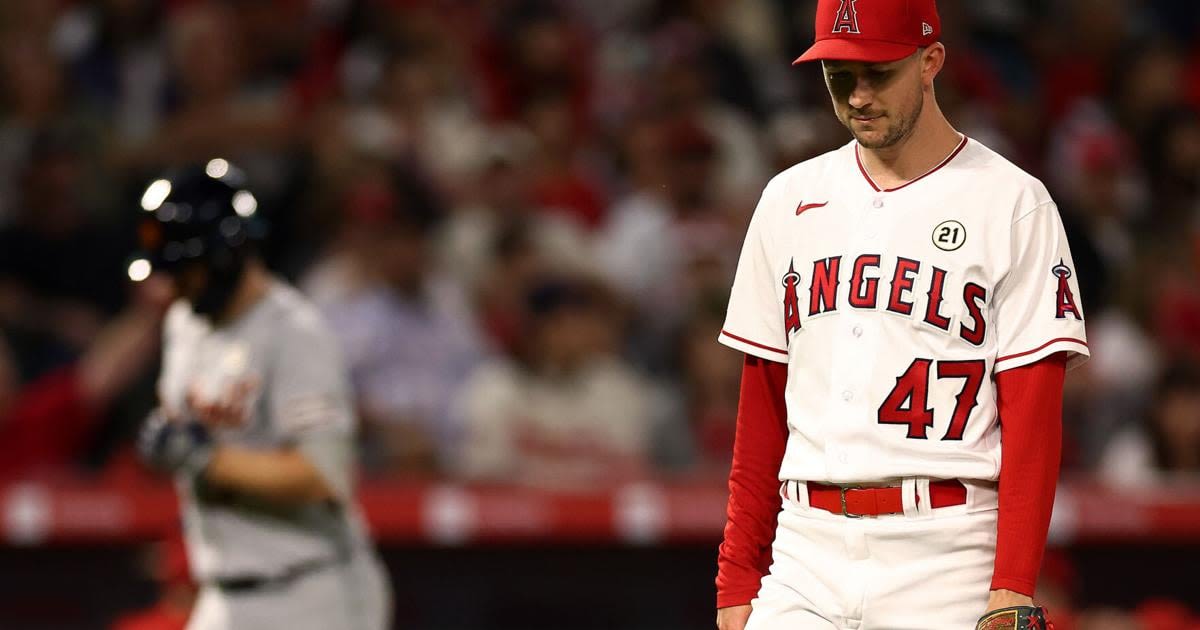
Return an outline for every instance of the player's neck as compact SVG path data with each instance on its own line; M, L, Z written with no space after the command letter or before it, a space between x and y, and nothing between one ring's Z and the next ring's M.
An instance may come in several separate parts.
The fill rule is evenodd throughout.
M962 138L945 117L934 101L931 105L927 105L911 133L895 145L881 149L868 149L861 146L857 147L863 164L873 181L885 190L901 186L927 173L943 161L961 142Z
M234 321L252 309L269 291L271 283L271 276L259 262L251 260L247 265L241 281L236 289L227 306L217 320L217 324L225 324Z

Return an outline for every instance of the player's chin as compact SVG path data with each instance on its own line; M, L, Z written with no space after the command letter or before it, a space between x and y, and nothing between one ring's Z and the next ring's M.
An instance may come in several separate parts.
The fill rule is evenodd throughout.
M889 140L889 136L886 130L858 130L852 128L852 134L860 146L867 149L878 149L885 148L890 145Z

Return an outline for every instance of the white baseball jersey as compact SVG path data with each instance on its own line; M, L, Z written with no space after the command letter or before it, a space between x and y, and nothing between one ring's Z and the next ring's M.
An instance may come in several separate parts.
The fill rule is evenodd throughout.
M780 478L838 483L869 482L915 477L998 480L1000 440L993 376L998 372L1032 363L1056 352L1068 352L1068 368L1081 364L1088 354L1077 277L1058 211L1042 183L978 142L964 138L952 154L925 175L895 189L881 190L861 164L856 142L785 170L767 185L750 224L740 259L720 342L751 355L788 364L786 395L789 435Z

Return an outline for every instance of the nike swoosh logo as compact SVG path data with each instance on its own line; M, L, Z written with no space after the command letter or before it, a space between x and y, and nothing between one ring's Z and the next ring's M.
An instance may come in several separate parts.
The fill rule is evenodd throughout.
M796 215L799 215L804 212L810 209L824 207L828 205L828 202L820 203L815 203L805 204L802 200L796 210Z

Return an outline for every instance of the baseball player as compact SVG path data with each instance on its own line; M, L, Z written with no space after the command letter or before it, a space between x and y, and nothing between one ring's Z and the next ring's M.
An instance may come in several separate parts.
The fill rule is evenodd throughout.
M189 560L201 590L187 630L234 630L266 628L380 630L387 627L390 605L384 576L353 501L354 425L347 380L334 338L316 311L298 292L270 274L255 254L254 243L260 235L256 199L242 184L241 172L224 160L212 160L202 167L188 167L149 184L141 200L145 218L139 229L145 256L130 263L130 276L137 281L153 271L169 272L180 296L166 314L159 407L144 424L139 447L149 464L175 475L180 493Z
M1044 613L1031 599L1045 544L1059 466L1063 374L1088 356L1077 279L1057 208L1040 182L976 141L957 132L939 110L933 83L946 58L935 0L818 0L815 43L797 62L820 61L836 115L854 138L847 145L781 172L767 185L750 223L735 277L721 343L745 353L726 531L718 562L718 626L723 630L949 630L1045 627Z

